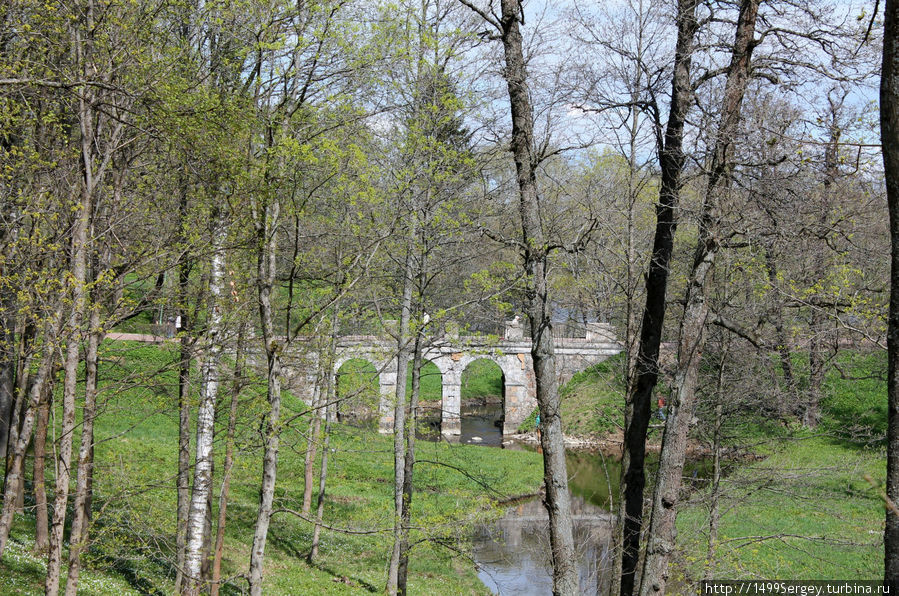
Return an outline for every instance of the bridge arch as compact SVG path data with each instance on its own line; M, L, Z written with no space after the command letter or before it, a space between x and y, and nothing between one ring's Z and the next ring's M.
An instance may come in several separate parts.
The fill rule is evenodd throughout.
M461 414L461 429L463 434L473 437L472 442L490 445L501 445L505 408L505 373L493 357L485 354L471 359L462 367L461 380L461 394L463 402Z
M372 360L361 355L339 358L335 363L335 372L334 376L336 396L338 400L336 407L337 416L339 421L347 421L358 422L370 420L379 413L380 395L380 385L378 367Z
M434 338L434 342L425 352L424 357L431 361L441 373L442 434L457 435L461 433L461 394L462 372L475 360L485 358L499 366L504 378L504 415L503 434L513 434L536 405L536 386L531 355L531 341L520 334L520 323L511 320L502 339L491 341L479 336L448 335ZM362 358L373 364L378 372L380 424L379 431L392 433L396 385L396 342L388 337L359 335L338 337L338 357L333 370L335 374L346 361L355 358ZM601 323L587 323L585 337L556 338L556 369L560 382L564 382L575 372L621 351L622 347L615 339L611 326Z

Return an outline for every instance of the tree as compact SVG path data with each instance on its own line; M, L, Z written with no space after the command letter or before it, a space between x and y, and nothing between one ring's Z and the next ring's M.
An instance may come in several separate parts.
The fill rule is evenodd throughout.
M530 326L537 399L542 428L541 441L544 463L545 505L548 512L553 569L553 590L555 594L575 594L578 590L577 565L573 537L564 444L560 413L560 404L555 366L550 289L548 277L549 258L553 246L544 234L536 170L540 160L534 140L534 114L530 96L521 30L524 19L523 8L516 0L501 0L499 16L491 8L485 11L465 0L460 0L493 27L503 47L505 66L502 74L508 89L512 127L510 148L515 164L521 232L521 238L518 244L525 281L525 309ZM588 236L587 230L572 246L580 247Z
M728 69L721 109L720 121L714 137L714 145L702 208L699 234L682 317L678 342L678 366L674 380L671 402L666 422L654 495L648 541L640 587L640 594L664 593L668 575L669 558L674 546L675 526L688 432L692 418L700 360L705 344L705 327L708 314L707 291L714 262L721 245L720 210L731 184L732 154L741 114L742 101L750 79L753 50L756 44L755 27L759 6L759 0L741 1L730 65Z
M888 407L886 495L894 506L886 508L886 523L884 532L885 582L893 590L899 589L899 515L894 504L899 503L899 4L893 0L885 0L884 32L880 97L880 113L882 148L889 213L891 248L890 297L887 335L888 355L888 378L887 385Z
M650 417L651 396L659 378L659 352L664 324L668 279L677 223L676 215L680 197L681 179L685 161L683 147L686 118L693 101L693 86L691 70L697 25L695 0L679 0L677 10L677 36L672 77L671 103L663 143L660 148L661 183L656 214L657 221L652 253L646 277L646 304L643 311L637 356L626 402L624 440L622 459L621 496L619 512L622 556L620 594L626 596L634 593L643 517L643 495L645 484L645 443Z

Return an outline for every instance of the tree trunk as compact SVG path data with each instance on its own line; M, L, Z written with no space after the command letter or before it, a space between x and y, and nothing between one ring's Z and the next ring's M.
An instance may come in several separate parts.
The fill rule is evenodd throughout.
M416 215L412 215L407 238L400 325L398 338L397 365L394 416L394 521L393 546L389 565L386 591L392 596L398 592L400 552L403 537L404 485L405 461L406 405L406 389L409 359L412 348L410 341L410 329L412 297L415 283L414 270L414 241L417 230Z
M780 358L785 387L790 397L794 396L795 388L795 378L792 366L792 353L790 347L790 343L785 330L783 312L783 302L778 295L773 308L772 321L775 328L777 343L777 350ZM765 259L767 275L773 292L777 293L778 275L777 262L774 253L773 243L769 243L765 250Z
M826 372L826 349L824 338L826 331L826 315L821 306L813 306L809 320L811 335L809 342L809 380L808 391L805 402L801 410L803 425L813 429L817 427L820 417L820 403L823 393L823 384Z
M208 491L204 519L205 525L203 534L204 538L202 547L200 576L202 585L208 585L211 576L212 554L212 536L213 496L212 483L214 479L214 458L213 456L209 473L210 481L210 490Z
M15 401L15 375L17 363L16 353L15 324L15 297L14 292L4 291L0 301L0 459L6 458Z
M22 422L28 407L30 392L33 381L31 371L34 355L32 351L34 347L35 331L33 325L29 323L25 327L22 334L20 354L16 375L15 400L9 429L8 446L4 476L4 494L11 489L16 496L15 512L21 511L19 501L23 495L24 485L24 476L18 476L18 486L14 487L7 481L12 465L14 449L20 435ZM51 377L55 377L55 369L49 373Z
M803 424L809 428L817 428L820 417L820 403L823 396L823 386L827 370L827 349L825 339L827 332L827 315L822 304L812 304L809 323L811 336L809 342L809 373L808 392L801 410ZM824 197L825 203L819 211L819 235L829 235L829 208L834 182L838 175L838 148L840 140L840 130L837 124L837 106L831 102L831 115L830 137L824 153ZM823 287L826 283L827 267L826 254L822 247L814 253L812 264L815 276L815 287ZM826 297L818 293L819 302L825 301Z
M410 398L408 428L406 435L406 447L403 482L403 501L404 505L401 519L402 537L400 544L399 555L397 588L399 594L405 596L407 589L409 554L410 547L408 538L409 528L411 524L411 505L414 492L413 483L413 476L415 460L415 448L418 402L420 391L421 368L423 363L421 342L422 334L420 330L416 337L413 350L412 383L412 392Z
M176 567L175 590L179 594L182 586L187 532L187 521L190 504L190 420L191 416L190 399L190 372L192 357L192 346L195 338L191 337L192 323L188 316L187 304L191 265L187 258L183 258L178 266L177 316L181 321L178 383L179 437L177 481L176 536ZM183 244L187 217L187 192L186 182L182 180L179 207L179 215L180 223L178 245Z
M267 419L260 497L250 562L249 579L251 596L260 596L262 592L264 554L270 520L272 513L277 471L280 430L281 380L281 353L284 347L274 336L274 322L271 295L276 272L276 230L281 206L276 199L256 216L257 248L257 277L259 310L267 361L267 399L270 407Z
M89 494L93 469L93 431L96 412L96 399L98 387L98 352L103 333L100 327L100 313L97 306L93 304L90 315L88 343L85 358L85 396L83 409L81 441L79 451L76 487L74 506L74 515L70 532L69 566L65 591L66 596L76 596L81 566L81 553L88 539L89 529L88 522L90 518L89 503Z
M243 371L245 355L244 334L246 325L242 325L238 334L235 362L227 431L222 485L219 496L217 527L214 550L210 590L210 596L217 596L220 590L221 570L224 538L227 516L227 507L234 456L234 440L239 397L243 387Z
M66 330L67 346L64 364L63 399L63 411L52 522L50 536L45 591L48 596L54 596L58 593L62 558L63 535L67 510L70 479L70 468L75 425L77 377L81 343L82 321L87 300L85 289L87 278L88 234L92 217L94 194L99 182L95 176L95 148L94 111L90 97L82 95L79 100L79 120L81 143L82 191L72 232L71 285L72 308ZM84 54L90 51L90 40L82 40L80 31L76 31L73 36L76 43L78 59L86 73L90 74L91 68ZM86 31L93 35L93 5L89 1L86 16Z
M328 466L328 460L332 419L337 407L335 400L336 392L333 369L337 335L337 308L335 308L328 362L327 374L324 393L325 421L319 477L316 515L310 551L306 560L311 564L318 557L324 507Z
M742 102L749 79L756 21L760 0L742 0L740 7L731 61L726 80L720 120L715 140L711 166L702 210L697 248L687 290L686 303L680 328L678 352L678 369L675 377L671 402L663 439L640 590L643 596L665 591L670 556L675 547L676 519L689 429L691 424L699 366L705 342L705 324L708 313L707 288L720 246L720 225L719 204L730 187L732 167L730 157L739 122Z
M630 596L634 593L642 527L645 481L645 443L650 420L652 395L659 376L659 353L665 317L667 284L677 220L682 171L684 167L683 140L686 117L694 100L690 75L697 23L696 16L697 0L678 0L677 26L678 30L674 61L671 108L659 157L662 173L653 250L646 277L646 299L640 330L640 337L633 377L625 405L625 422L621 469L618 535L621 562L620 596Z
M46 442L49 419L49 412L52 406L53 375L55 368L44 384L37 415L37 423L33 445L33 483L34 489L36 526L35 531L35 552L45 554L49 547L49 524L45 474L46 458Z
M63 317L62 305L58 305L55 313L51 314L44 336L43 351L39 367L30 386L28 402L23 413L21 425L12 448L6 473L6 481L4 489L2 513L0 511L0 557L2 557L8 539L23 472L25 455L32 433L36 416L44 385L48 380L55 357L56 343Z
M543 428L541 439L544 461L545 505L548 512L553 569L553 593L559 595L578 594L578 575L571 520L570 501L555 363L547 273L548 261L548 247L544 239L535 169L537 164L533 134L533 110L530 99L519 24L523 19L522 8L518 0L502 0L500 25L506 67L503 73L508 88L512 121L511 149L515 163L520 203L523 249L523 267L528 279L527 296L527 313L530 325L537 400Z
M304 487L303 502L301 512L304 516L308 515L311 509L313 489L314 473L314 464L317 453L317 446L319 439L321 424L321 415L320 408L322 400L320 388L322 380L319 378L313 391L312 410L312 414L310 420L310 429L307 442L304 459ZM334 372L323 369L324 376Z
M899 30L899 0L886 0L885 5L882 74L880 90L880 113L882 146L889 213L891 249L890 298L887 338L888 350L888 382L887 387L888 409L886 490L888 498L894 503L899 503ZM884 536L885 580L892 592L899 592L899 517L892 508L887 508Z
M209 315L207 349L203 359L201 395L197 411L196 446L193 487L187 521L187 532L182 593L193 595L199 594L204 543L207 526L207 503L211 489L213 458L213 438L216 400L219 380L219 361L223 340L223 306L221 298L224 290L224 253L222 249L225 234L224 217L220 215L216 217L217 223L212 233L214 239L210 283Z
M713 458L713 475L711 481L711 488L709 512L709 534L704 579L711 579L714 566L717 545L720 515L719 507L720 497L721 463L721 431L723 415L724 391L724 380L728 350L726 343L722 342L722 354L719 365L715 397L715 411L712 448Z

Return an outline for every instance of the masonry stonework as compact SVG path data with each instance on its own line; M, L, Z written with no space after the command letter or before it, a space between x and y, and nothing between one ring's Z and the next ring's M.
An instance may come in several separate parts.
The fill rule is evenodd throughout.
M473 360L485 358L494 362L502 369L504 385L504 405L503 434L513 434L536 406L536 389L530 339L523 336L521 324L517 319L507 322L503 339L491 343L478 336L460 336L455 332L438 339L424 351L424 357L434 363L442 374L441 433L451 436L461 434L461 374ZM388 433L393 431L396 382L396 343L388 339L376 336L347 336L339 338L333 374L348 360L357 358L366 360L373 364L378 374L380 396L379 417L379 431ZM568 381L573 374L620 352L621 348L610 325L593 322L587 326L586 338L555 338L556 368L560 384ZM309 383L300 382L315 377L298 371L291 376L298 384L306 387L293 389L310 403L312 396ZM318 362L315 354L307 354L304 360L309 363Z

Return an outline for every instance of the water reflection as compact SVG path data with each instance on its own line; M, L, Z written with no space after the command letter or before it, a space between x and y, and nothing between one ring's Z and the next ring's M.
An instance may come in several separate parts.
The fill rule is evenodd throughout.
M552 573L547 513L539 499L532 499L509 509L504 517L494 524L480 528L474 536L474 557L477 564L479 577L492 593L506 595L531 594L535 595L552 594ZM613 563L610 547L614 524L611 514L575 495L572 500L573 527L578 559L579 591L584 594L604 593L608 589Z
M460 442L464 444L473 444L497 447L502 446L502 403L475 403L463 404L461 411L461 433Z

